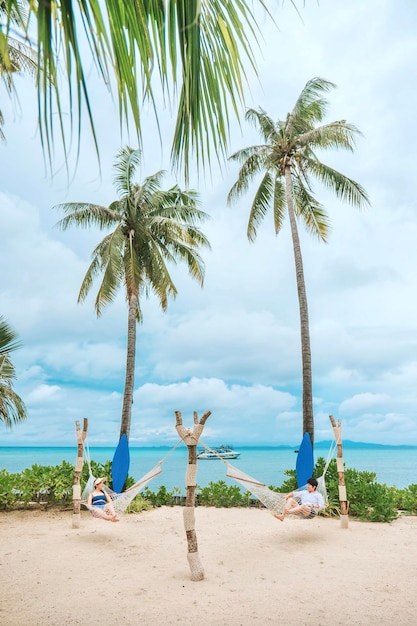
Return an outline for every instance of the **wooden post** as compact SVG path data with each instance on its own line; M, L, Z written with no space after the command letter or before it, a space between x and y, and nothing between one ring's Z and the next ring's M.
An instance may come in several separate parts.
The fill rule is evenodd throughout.
M336 460L339 479L339 496L341 516L341 528L348 528L348 503L345 482L344 468L342 444L341 420L339 418L337 425L334 418L331 414L329 418L331 422L337 447L337 455Z
M73 488L73 509L72 528L80 528L80 514L81 492L81 482L80 480L84 462L84 442L87 435L88 426L88 422L87 418L84 418L83 423L83 430L80 429L80 422L76 420L76 435L78 447L77 457L75 466Z
M197 466L197 445L204 428L205 423L212 411L205 412L199 422L197 412L193 413L194 424L192 432L185 428L182 423L182 413L176 410L176 429L178 434L187 446L188 450L188 464L186 474L186 503L183 511L184 525L186 533L188 548L188 552L187 556L191 572L191 581L199 581L204 579L204 569L201 563L198 551L198 544L195 529L195 497Z

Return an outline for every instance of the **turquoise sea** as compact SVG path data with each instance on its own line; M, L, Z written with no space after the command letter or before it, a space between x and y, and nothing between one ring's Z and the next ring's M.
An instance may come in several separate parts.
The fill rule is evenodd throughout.
M382 446L347 442L342 450L345 466L359 470L375 472L377 481L402 488L417 483L417 446ZM170 490L177 488L184 492L185 478L188 455L187 448L182 444L173 451L167 447L132 447L130 451L131 460L129 474L138 480L163 459L162 468L163 472L148 485L154 492L163 484ZM294 447L267 447L233 446L241 453L240 457L230 462L244 472L269 485L280 485L285 479L284 470L295 468L296 456ZM17 473L35 464L42 465L58 465L64 460L75 464L78 449L74 447L0 447L0 469L5 469L11 473ZM198 462L197 484L202 488L212 481L224 480L228 485L233 482L225 476L226 468L224 462L217 460L202 460ZM103 463L113 458L114 447L91 447L89 451L90 458L98 462ZM315 458L322 457L327 458L329 444L318 442L315 447Z

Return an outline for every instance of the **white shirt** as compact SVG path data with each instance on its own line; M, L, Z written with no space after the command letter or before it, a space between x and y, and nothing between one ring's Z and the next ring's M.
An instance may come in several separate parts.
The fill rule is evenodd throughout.
M320 509L325 507L324 501L322 496L319 492L315 491L310 492L307 490L298 491L294 492L293 496L301 499L301 504L307 504L318 505Z

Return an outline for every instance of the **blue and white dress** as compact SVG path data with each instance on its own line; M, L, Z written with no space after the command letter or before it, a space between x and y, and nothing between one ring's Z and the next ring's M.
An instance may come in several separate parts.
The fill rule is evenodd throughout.
M96 495L92 497L92 506L102 508L107 504L107 500L105 495L102 491L99 495Z

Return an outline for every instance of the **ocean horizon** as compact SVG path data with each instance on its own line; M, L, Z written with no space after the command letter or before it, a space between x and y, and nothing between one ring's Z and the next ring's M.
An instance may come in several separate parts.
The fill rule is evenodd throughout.
M343 445L343 456L346 468L376 473L376 482L404 488L417 483L417 446L407 445L387 445L345 441ZM185 475L188 457L187 447L183 444L174 449L168 446L130 446L130 465L129 474L137 481L162 460L162 473L149 483L149 489L156 492L162 484L169 490L185 491ZM280 486L287 477L284 470L295 469L297 447L288 445L271 446L267 445L260 446L234 445L234 449L240 452L240 457L230 462L242 471L269 485ZM4 469L11 473L17 473L35 465L54 466L66 461L74 464L77 456L77 445L69 446L7 446L0 446L0 469ZM223 480L228 484L236 484L226 476L227 466L220 460L202 460L198 462L197 483L201 488L212 482ZM114 446L89 446L89 457L100 464L112 460L115 450ZM315 443L315 462L320 457L327 459L331 442L323 441Z

